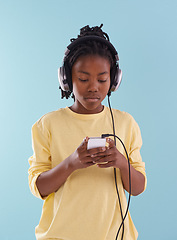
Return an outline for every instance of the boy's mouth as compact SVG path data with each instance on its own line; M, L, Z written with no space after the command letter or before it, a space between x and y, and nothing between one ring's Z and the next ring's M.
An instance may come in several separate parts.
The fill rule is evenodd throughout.
M89 102L96 102L100 100L100 97L96 96L87 96L89 97L85 97L84 99Z
M95 102L99 101L99 98L86 98L84 99L88 102Z

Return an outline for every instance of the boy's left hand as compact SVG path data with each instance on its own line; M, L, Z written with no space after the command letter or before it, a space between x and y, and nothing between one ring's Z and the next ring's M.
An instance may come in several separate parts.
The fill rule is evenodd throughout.
M116 147L113 140L107 137L106 142L109 144L107 148L106 146L106 151L90 155L95 163L101 168L105 168L112 167L121 169L125 164L126 163L126 159L123 154L120 153Z
M129 177L128 179L129 174L128 161L125 156L118 151L115 145L113 140L109 138L106 139L108 146L104 152L95 153L93 148L93 153L90 152L91 155L90 155L93 160L93 163L96 163L99 168L107 168L111 167L115 168L119 168L120 170L121 177L124 188L127 192L130 192L129 189ZM135 169L134 167L130 165L131 172L131 194L133 195L137 195L143 192L145 184L145 178L143 174Z

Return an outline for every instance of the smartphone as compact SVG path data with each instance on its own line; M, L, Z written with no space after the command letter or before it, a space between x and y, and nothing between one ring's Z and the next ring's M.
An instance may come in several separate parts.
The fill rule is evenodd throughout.
M91 139L90 137L88 141L87 148L88 150L94 148L101 147L105 147L106 145L106 138L96 137L91 137Z

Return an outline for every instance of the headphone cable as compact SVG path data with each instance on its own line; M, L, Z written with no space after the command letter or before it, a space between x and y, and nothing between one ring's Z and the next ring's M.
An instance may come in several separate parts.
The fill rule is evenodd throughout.
M120 208L121 216L123 224L122 235L121 240L123 240L124 230L124 226L123 215L121 203L119 192L117 182L117 177L116 168L114 168L114 177L116 189L118 200ZM116 141L115 128L114 119L111 106L110 101L111 92L109 92L108 95L108 103L111 116L112 120L113 132L115 145L116 147ZM117 240L118 234L116 236L116 240Z
M115 130L114 119L111 106L109 96L110 98L111 92L109 92L108 95L108 101L109 109L111 114L113 129L113 134L102 134L102 137L107 137L112 136L114 137L115 147L116 145L116 138L120 141L125 151L128 162L129 172L129 196L128 200L127 207L124 217L123 216L121 203L120 198L117 182L116 168L114 168L114 176L116 189L119 203L121 215L122 221L117 232L117 234L115 240L117 240L117 238L121 229L121 227L123 228L122 231L122 235L121 240L123 240L124 232L124 221L128 213L129 208L130 204L131 194L131 179L130 162L129 157L125 146L123 142L119 137L115 135Z

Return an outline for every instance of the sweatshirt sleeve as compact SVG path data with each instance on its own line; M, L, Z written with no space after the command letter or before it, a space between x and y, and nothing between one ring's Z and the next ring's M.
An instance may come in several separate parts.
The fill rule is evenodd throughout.
M135 169L143 174L145 178L145 183L144 190L146 189L147 181L145 169L145 164L142 160L141 153L140 155L140 150L142 146L142 139L140 130L138 125L134 119L132 117L132 128L131 141L129 155L130 162L131 164Z
M36 185L36 181L39 175L43 172L47 171L51 169L51 163L50 144L50 133L46 126L45 125L43 120L42 118L32 126L32 139L33 155L29 158L28 162L29 160L30 167L28 171L29 177L29 186L31 191L33 195L41 199L43 199L40 194Z

